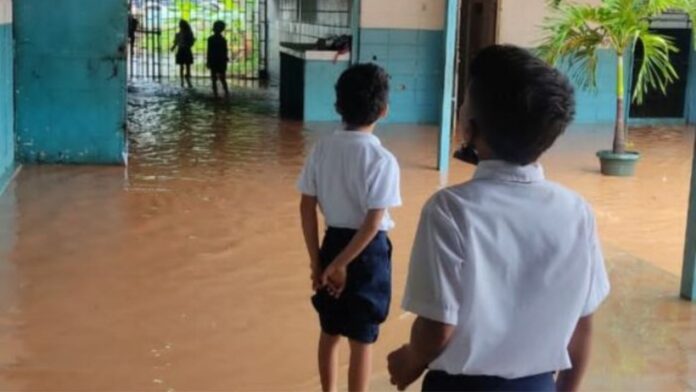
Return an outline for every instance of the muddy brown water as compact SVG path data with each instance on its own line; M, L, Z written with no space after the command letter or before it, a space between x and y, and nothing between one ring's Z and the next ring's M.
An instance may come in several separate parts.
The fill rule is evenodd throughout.
M308 265L300 232L294 183L306 152L318 137L333 130L335 124L305 124L278 120L272 92L238 91L229 105L213 101L202 95L138 88L129 97L130 163L127 169L110 167L25 167L0 200L0 390L110 391L317 390L314 354L318 325L308 299L310 292ZM696 344L692 336L696 323L694 308L675 299L681 265L694 133L685 127L632 130L631 140L643 155L636 177L625 179L600 177L594 151L611 145L610 127L573 127L543 160L549 177L581 192L594 206L616 289L609 305L601 313L593 366L586 385L602 389L645 385L695 388ZM439 187L440 177L435 170L437 130L430 126L385 125L377 132L384 144L396 154L402 167L404 207L394 211L394 306L376 348L374 389L388 389L383 357L406 339L411 318L398 310L411 243L422 203ZM468 180L474 169L453 161L448 183Z

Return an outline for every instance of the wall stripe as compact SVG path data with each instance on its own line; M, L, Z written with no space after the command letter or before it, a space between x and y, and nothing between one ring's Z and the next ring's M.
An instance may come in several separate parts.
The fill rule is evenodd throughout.
M523 47L533 47L537 46L542 38L542 32L540 28L544 20L549 14L547 8L547 0L499 0L499 17L498 42L502 43L511 44ZM601 3L601 0L576 0L575 3L596 4Z
M12 13L12 0L0 0L0 24L11 24L13 20Z
M361 27L368 28L405 29L424 30L442 30L444 25L445 7L445 0L362 0L361 11Z

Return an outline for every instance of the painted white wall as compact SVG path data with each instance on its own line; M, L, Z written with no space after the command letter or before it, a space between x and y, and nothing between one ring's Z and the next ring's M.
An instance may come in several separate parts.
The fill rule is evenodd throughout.
M0 0L0 24L7 24L12 23L12 0Z
M536 47L542 38L541 28L544 18L548 15L548 11L546 7L546 0L500 0L498 43L512 44L524 47ZM577 3L599 4L602 0L573 0Z
M362 0L361 5L361 28L409 29L438 30L443 30L444 22L446 0Z

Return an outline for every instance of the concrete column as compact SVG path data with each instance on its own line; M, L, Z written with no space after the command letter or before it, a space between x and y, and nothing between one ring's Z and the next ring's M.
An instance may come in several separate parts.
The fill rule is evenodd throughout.
M438 160L437 164L438 170L443 173L447 173L449 169L449 165L451 146L451 141L456 101L455 88L456 49L458 24L458 0L448 0L446 5L445 32L445 66L444 83L442 103L442 109L438 147Z
M681 296L686 299L696 302L696 155L695 153L692 169L691 188L689 202L687 227L681 284Z

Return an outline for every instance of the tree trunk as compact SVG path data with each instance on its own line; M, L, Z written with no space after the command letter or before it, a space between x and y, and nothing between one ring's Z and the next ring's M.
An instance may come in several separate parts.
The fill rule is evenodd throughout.
M617 99L616 116L614 133L613 152L619 154L625 153L625 138L624 105L624 77L623 54L617 54Z

